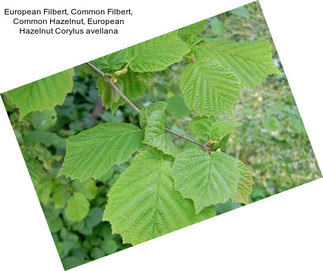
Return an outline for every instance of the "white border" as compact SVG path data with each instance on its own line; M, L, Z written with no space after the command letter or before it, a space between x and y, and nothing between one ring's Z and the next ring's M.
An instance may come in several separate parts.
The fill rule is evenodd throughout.
M74 270L249 270L323 270L323 264L321 259L323 239L322 229L323 183L321 179L228 213L134 247L79 267ZM95 39L43 39L39 38L29 39L15 36L2 15L0 21L2 40L0 73L2 91L15 87L124 47L241 5L250 1L199 1L183 6L183 2L167 1L119 1L110 5L132 7L138 13L119 40L106 40L100 43ZM2 104L0 104L0 178L1 182L0 199L1 212L0 235L2 255L0 263L1 270L63 270L33 187L27 181L29 177L18 146ZM322 48L321 31L322 21L320 1L262 0L261 3L272 35L318 160L323 169L323 133L321 117L323 115L321 78ZM45 5L43 1L30 1L22 3L11 1L1 1L1 13L3 5L33 7ZM47 5L59 7L65 4L78 7L85 4L74 1L56 1ZM91 7L107 6L106 1L92 1Z

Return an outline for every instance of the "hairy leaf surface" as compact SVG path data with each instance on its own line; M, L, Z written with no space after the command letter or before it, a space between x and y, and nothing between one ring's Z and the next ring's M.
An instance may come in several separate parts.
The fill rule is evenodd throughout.
M166 121L165 116L165 110L155 110L148 116L147 120L147 124L145 128L145 136L144 143L154 147L162 151L166 154L174 156L177 154L178 150L172 139L174 138L169 134L165 133L165 125Z
M189 64L185 69L180 78L180 87L183 94L184 101L189 108L194 110L200 114L206 116L218 115L231 112L239 97L239 91L240 85L239 81L233 73L221 66L211 59L205 59L193 64Z
M234 202L248 204L250 194L252 190L252 187L254 183L253 179L252 174L250 171L243 162L239 161L238 162L238 167L240 174L240 178L237 191L233 196L232 199Z
M64 101L67 94L72 91L73 81L73 76L74 72L72 68L68 70L64 71L45 78L28 84L12 90L5 93L9 100L13 103L19 108L20 112L20 118L22 118L32 111L40 111L48 109L53 109L57 105L61 105Z
M279 74L280 72L275 66L272 59L272 48L270 43L266 40L239 42L234 42L222 40L217 40L213 41L209 41L195 48L194 52L198 58L213 58L220 64L232 70L245 86L253 87L261 83L268 75L275 74Z
M195 118L189 122L189 126L192 131L197 135L206 140L217 140L233 132L239 125L238 123L232 120L218 119L209 118L205 117L197 117Z
M66 154L63 165L59 172L59 175L65 175L68 177L82 181L92 178L96 179L104 175L113 164L120 164L127 161L132 153L140 149L142 144L143 136L141 130L137 127L131 124L121 123L103 123L105 124L100 124L93 128L84 131L74 136L69 137L67 140Z
M180 61L183 57L189 50L187 46L178 36L177 32L171 32L171 33L164 35L128 48L129 59L129 66L132 71L139 72L151 72L160 71L165 69L169 66Z
M159 151L152 149L148 149L135 157L127 169L113 186L108 195L108 202L102 219L110 221L114 233L118 233L122 235L124 243L130 243L134 245L151 239L173 231L210 217L214 215L214 208L210 208L203 210L199 215L195 214L193 205L191 201L183 198L179 193L174 190L173 183L170 173L172 162Z
M88 214L90 205L88 201L82 193L76 192L73 196L69 198L65 211L65 214L67 218L71 221L79 221L83 220L86 216Z
M201 150L193 149L189 149L176 156L172 170L172 175L174 179L175 189L180 192L182 196L193 200L196 212L200 212L204 208L217 203L223 203L233 196L236 192L240 176L236 159L224 153L218 152L214 152L210 154Z

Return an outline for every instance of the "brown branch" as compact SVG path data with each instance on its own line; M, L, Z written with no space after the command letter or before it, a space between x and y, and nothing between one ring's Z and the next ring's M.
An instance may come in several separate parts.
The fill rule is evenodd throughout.
M87 65L101 76L102 76L107 83L112 87L112 89L116 91L118 95L122 97L128 105L129 105L139 114L141 114L141 110L130 100L126 97L122 91L112 82L110 78L106 75L98 68L88 61L86 64ZM173 135L183 139L197 145L201 147L206 151L211 151L212 147L209 145L192 139L183 135L181 135L165 127L165 131Z

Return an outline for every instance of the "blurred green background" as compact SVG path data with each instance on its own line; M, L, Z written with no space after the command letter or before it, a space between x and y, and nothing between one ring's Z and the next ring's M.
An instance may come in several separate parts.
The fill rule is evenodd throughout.
M19 120L18 110L3 97L12 124L49 225L54 240L65 269L73 267L129 247L123 244L120 235L112 234L109 223L101 222L103 210L107 200L106 195L112 185L129 164L114 167L98 181L91 180L82 183L64 178L57 178L56 175L65 154L65 138L102 122L130 122L138 124L139 118L129 106L123 105L114 114L103 109L97 91L95 78L76 67L73 92L69 94L62 106L57 106L55 110L31 113L24 120ZM227 151L242 161L251 169L255 183L249 202L256 201L315 179L320 178L321 174L286 78L283 72L281 75L271 76L261 85L252 89L244 88L239 102L232 117L241 124L228 139ZM202 36L222 38L238 41L261 39L271 39L259 4L256 2L208 19ZM168 127L173 130L193 137L186 125L192 116L179 95L179 76L185 66L182 62L162 72L154 73L149 92L133 101L140 107L152 102L163 100L168 103ZM67 200L74 191L82 192L91 203L91 210L82 222L71 222L63 215ZM215 206L218 214L237 208L242 204L229 202ZM282 70L281 63L275 50L273 54L275 64ZM178 144L185 148L187 143L177 138Z

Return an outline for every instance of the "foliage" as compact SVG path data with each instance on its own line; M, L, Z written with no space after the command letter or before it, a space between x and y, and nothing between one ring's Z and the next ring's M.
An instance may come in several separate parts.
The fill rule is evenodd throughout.
M66 154L63 166L59 172L59 176L64 175L68 177L82 181L92 178L97 179L105 175L111 166L123 163L128 160L130 155L136 151L140 150L142 142L142 134L141 130L132 124L121 123L103 123L105 124L100 124L95 127L82 132L77 135L69 137L67 141Z
M161 152L151 148L144 151L139 154L132 160L131 164L112 188L109 193L109 202L104 213L103 219L111 222L113 231L121 233L125 243L137 244L143 242L199 221L210 217L214 215L214 208L208 208L196 216L192 202L183 198L179 192L175 191L171 174L172 158L166 156Z
M284 75L277 70L281 68L275 52L273 62L270 37L256 2L247 6L195 24L90 62L103 71L117 87L141 109L140 115L121 98L104 78L85 65L76 67L72 86L72 70L43 79L6 93L3 98L30 174L45 214L56 245L65 268L67 269L167 233L240 206L313 179L320 175L311 148ZM30 92L31 101L16 94L23 87ZM52 98L48 100L48 87L53 87ZM191 142L203 142L205 149ZM176 133L192 140L187 141ZM168 133L165 128L171 129L172 134Z
M57 105L63 103L66 95L72 90L73 80L73 70L71 69L53 75L43 79L37 81L12 90L6 94L10 101L18 107L20 111L20 117L22 118L30 112L37 111L42 111L46 109L53 109Z

